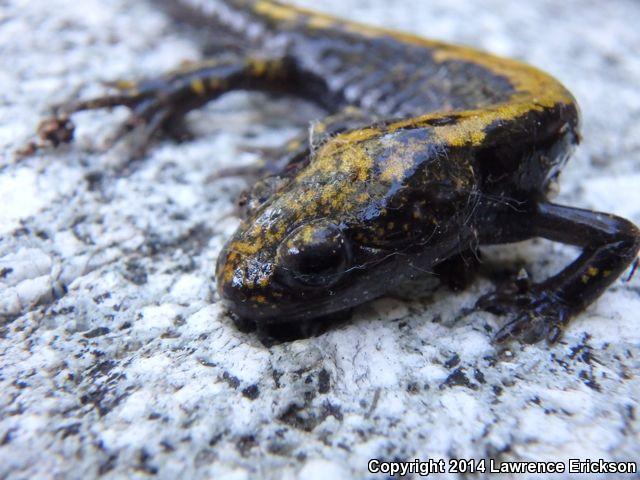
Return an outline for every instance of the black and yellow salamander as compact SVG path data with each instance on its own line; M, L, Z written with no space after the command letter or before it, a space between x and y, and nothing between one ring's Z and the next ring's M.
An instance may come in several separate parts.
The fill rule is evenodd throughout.
M155 133L174 129L186 113L232 90L242 89L291 94L311 100L325 108L329 115L315 125L310 139L306 133L283 149L282 155L264 166L264 174L246 198L246 217L219 256L216 269L217 291L234 314L259 326L315 322L371 300L425 271L455 272L457 259L474 256L480 245L509 243L539 237L580 247L581 255L559 273L537 284L507 286L478 300L479 307L511 317L495 338L498 342L518 337L525 341L558 340L570 319L590 305L636 258L640 245L640 232L631 222L613 215L553 204L546 199L549 188L579 141L579 114L574 98L556 79L528 65L463 47L346 21L268 0L209 0L202 12L187 0L161 2L174 16L208 29L214 41L223 39L236 45L213 58L149 80L117 83L118 91L112 95L63 105L41 127L41 135L53 143L72 141L73 125L68 117L75 111L123 105L130 108L131 115L120 131L137 137L142 148Z

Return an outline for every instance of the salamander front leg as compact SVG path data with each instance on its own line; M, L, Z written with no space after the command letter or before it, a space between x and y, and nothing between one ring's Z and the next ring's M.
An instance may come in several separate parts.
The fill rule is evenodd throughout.
M288 63L282 60L269 60L253 58L218 61L207 61L191 64L162 76L137 82L121 81L111 84L117 91L112 94L87 100L69 102L55 108L53 117L43 121L38 129L41 140L56 146L61 143L72 142L74 126L70 119L71 114L80 111L125 106L131 110L130 118L120 126L112 139L112 144L128 134L133 137L133 148L132 155L139 156L144 153L151 139L160 131L174 131L186 113L197 108L229 91L237 89L268 89L275 84L286 81L289 71Z
M582 252L578 258L555 276L524 289L515 287L503 289L485 296L478 301L478 307L497 314L508 314L516 316L495 335L496 342L502 342L518 337L527 342L533 343L545 338L552 343L558 340L570 319L585 309L602 294L609 285L635 260L640 248L640 232L635 225L625 219L608 214L544 203L539 203L532 217L522 218L522 222L531 222L522 230L531 228L531 236L539 236L550 240L582 247Z
M354 107L347 107L334 114L330 115L319 121L313 122L308 130L301 132L295 137L282 147L269 149L255 149L261 156L260 162L256 164L219 170L209 178L213 180L219 178L233 176L239 176L252 179L252 188L244 193L241 197L239 206L241 210L242 216L246 216L257 209L273 195L286 186L299 170L305 167L311 159L318 148L330 138L338 134L374 123L376 119L370 115Z
M377 118L372 115L352 106L347 106L342 109L325 117L321 120L317 120L310 123L309 127L301 131L283 146L263 148L259 147L248 150L261 156L258 164L245 167L233 167L216 172L211 179L234 176L247 177L256 179L266 176L290 176L306 164L315 150L332 137L341 133L375 124Z

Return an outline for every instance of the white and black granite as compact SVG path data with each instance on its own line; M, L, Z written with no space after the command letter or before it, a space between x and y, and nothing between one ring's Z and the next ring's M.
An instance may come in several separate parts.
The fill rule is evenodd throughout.
M103 152L103 143L127 112L78 114L77 144L17 161L13 154L29 137L49 106L79 93L85 97L102 91L101 81L153 74L199 56L197 46L145 2L128 0L8 0L0 9L0 315L0 478L156 477L161 478L362 478L368 459L484 458L542 460L577 458L639 459L640 325L640 281L617 281L601 299L571 325L560 345L515 345L507 352L497 351L490 338L502 319L468 309L492 285L482 278L461 295L442 289L416 300L381 299L358 309L353 320L315 338L265 347L254 334L239 333L215 301L212 278L216 255L238 222L234 212L235 197L245 187L241 180L212 181L210 175L223 166L256 160L245 146L277 145L313 119L314 109L289 100L271 101L260 95L234 94L192 117L200 131L194 140L180 145L166 140L125 173L117 173L126 155L120 151ZM613 212L640 221L640 4L628 0L601 2L540 0L525 2L330 0L321 3L323 10L355 19L472 45L528 61L556 75L573 91L582 107L584 142L561 177L561 202ZM544 277L572 259L575 250L539 240L489 251L485 258L526 265L536 278Z

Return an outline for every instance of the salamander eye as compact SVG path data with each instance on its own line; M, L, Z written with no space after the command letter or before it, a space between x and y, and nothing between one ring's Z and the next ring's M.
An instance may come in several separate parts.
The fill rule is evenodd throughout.
M279 274L284 282L290 286L295 287L303 286L308 287L326 287L337 283L350 265L351 257L350 246L340 229L335 225L325 220L319 221L299 227L292 232L282 243L278 249L276 261Z

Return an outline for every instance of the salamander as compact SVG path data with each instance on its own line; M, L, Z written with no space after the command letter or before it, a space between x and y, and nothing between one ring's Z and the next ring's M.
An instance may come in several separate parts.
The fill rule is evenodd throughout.
M219 295L234 315L260 325L292 325L303 322L316 322L376 298L424 272L456 272L456 262L474 256L481 245L510 243L538 237L579 247L582 253L560 272L536 284L505 286L481 298L477 306L510 317L494 337L499 343L516 337L528 342L559 340L569 320L589 306L636 258L640 245L640 231L629 221L614 215L554 204L547 199L551 186L579 141L579 111L573 95L553 77L519 61L387 29L363 25L270 0L211 0L198 7L194 1L161 2L176 19L197 25L214 45L212 57L154 78L117 82L118 91L107 96L65 104L40 128L43 137L54 143L71 141L74 129L69 115L80 110L125 105L131 109L131 118L122 125L120 135L133 135L141 152L155 133L175 130L189 111L236 89L295 95L313 101L327 111L327 117L315 123L310 135L305 131L261 167L262 177L245 197L246 216L218 257L215 276ZM215 48L223 39L235 48Z

